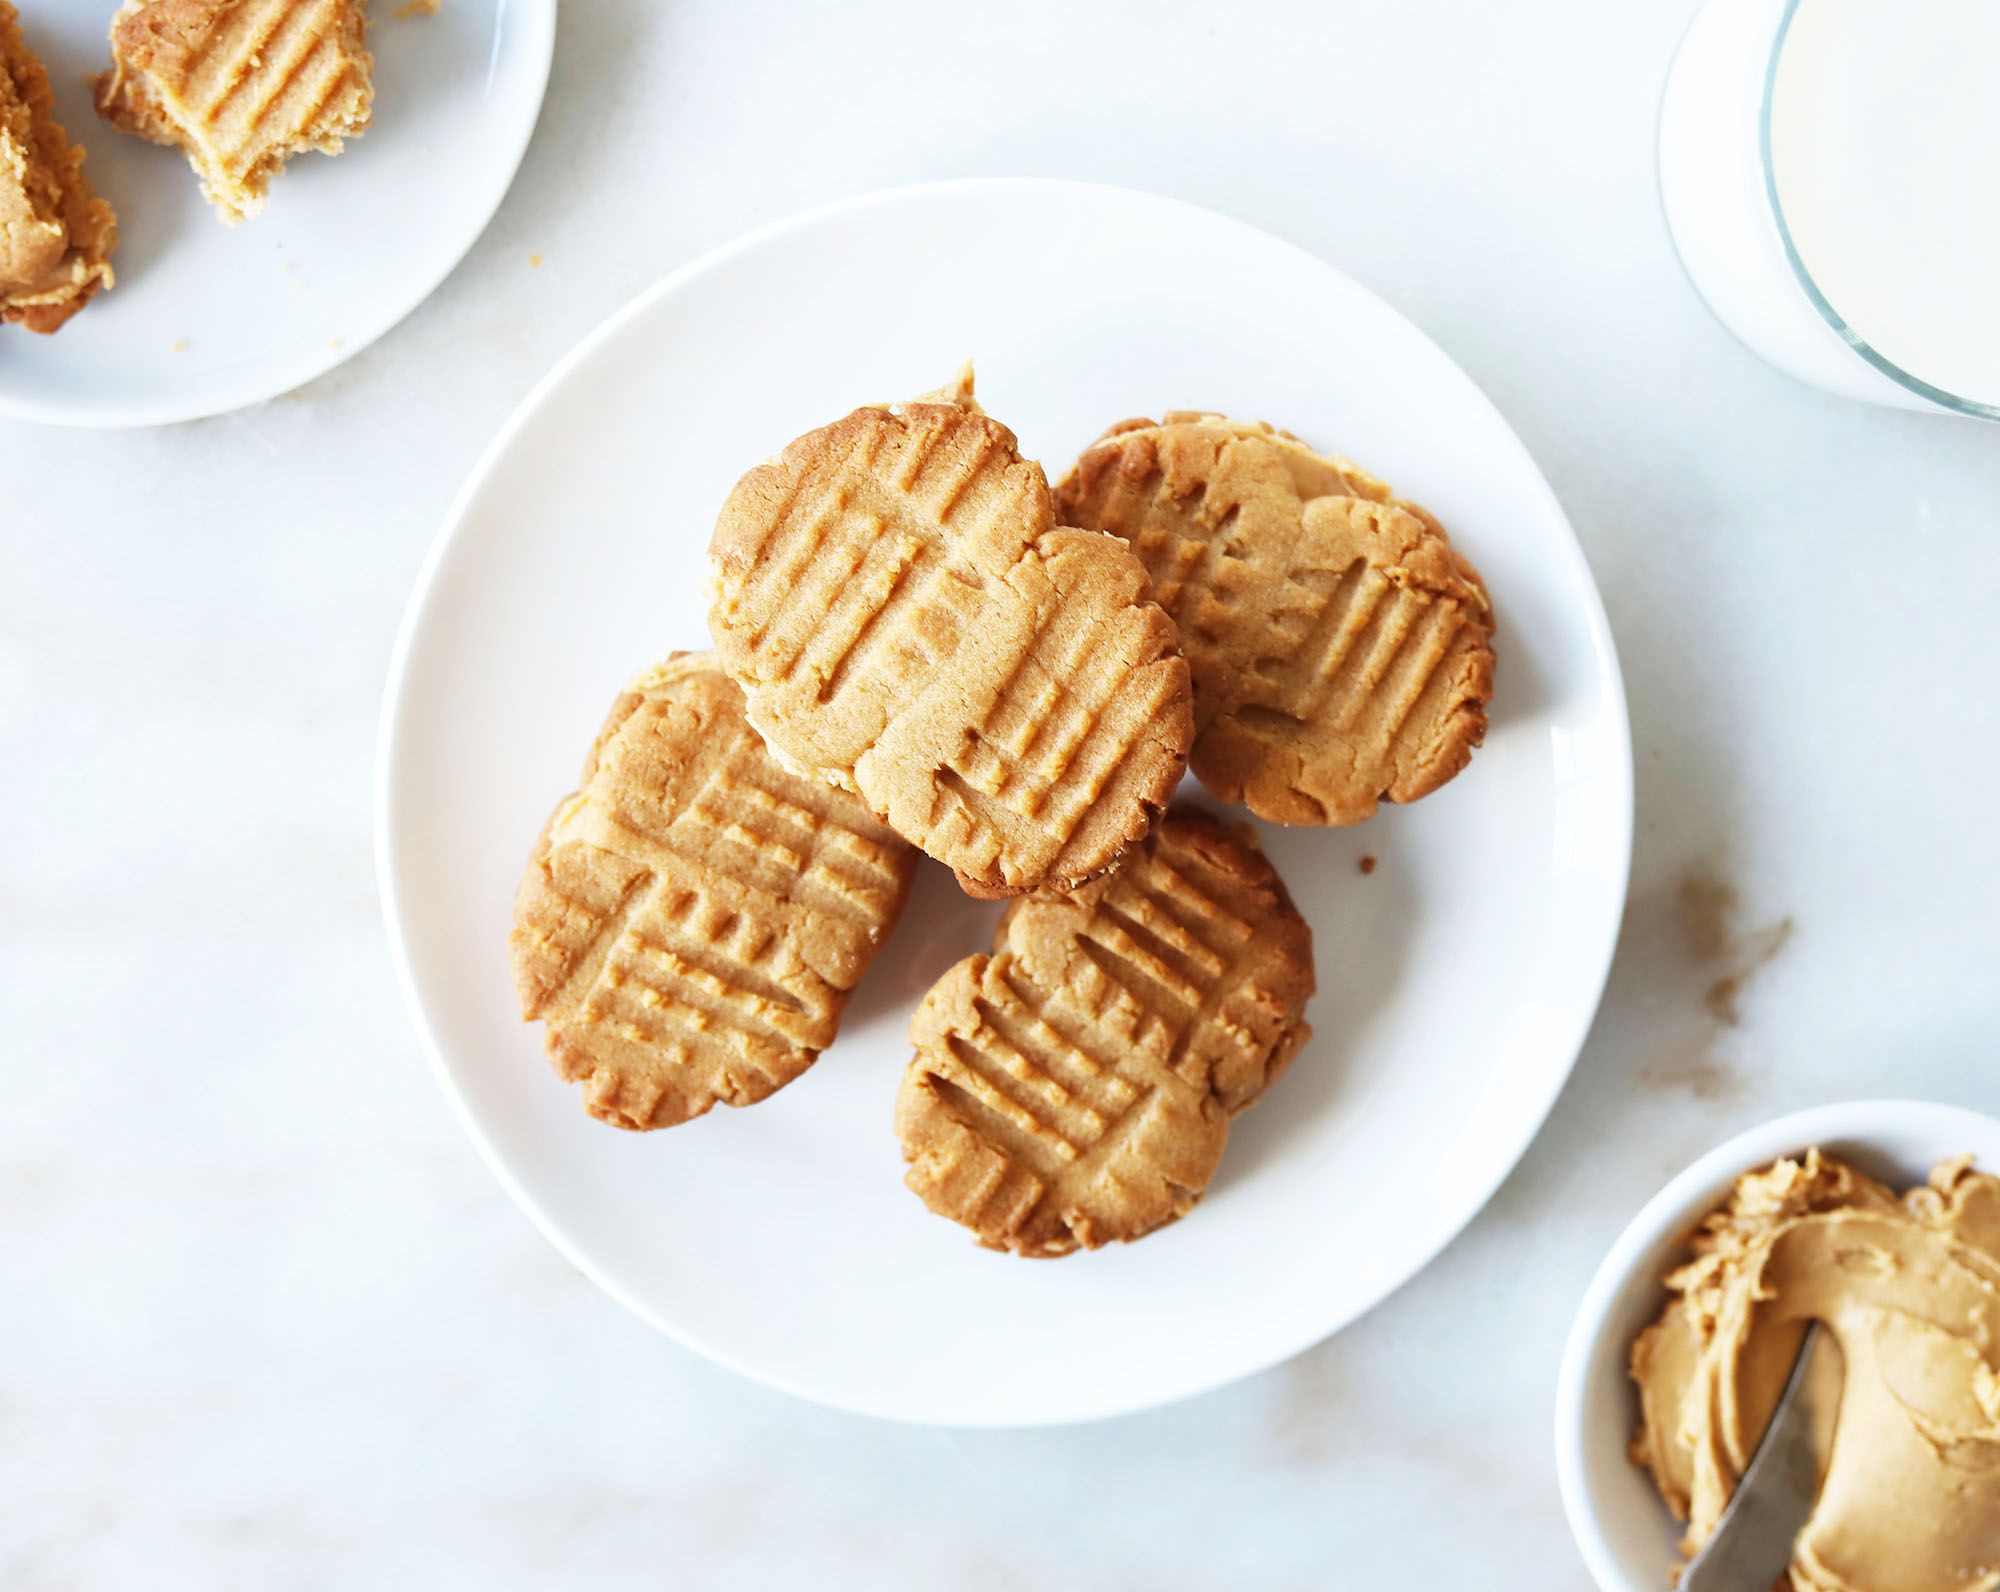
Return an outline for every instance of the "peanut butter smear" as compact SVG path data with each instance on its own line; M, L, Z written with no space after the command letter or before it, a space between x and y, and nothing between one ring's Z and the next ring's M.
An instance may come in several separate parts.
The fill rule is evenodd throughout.
M1796 1546L1788 1577L1794 1592L1981 1592L2000 1587L2000 1178L1971 1169L1970 1158L1941 1162L1925 1185L1902 1196L1816 1150L1747 1175L1690 1238L1694 1258L1666 1278L1671 1302L1634 1343L1630 1362L1643 1410L1631 1457L1650 1472L1675 1517L1687 1521L1682 1550L1690 1555L1710 1536L1776 1405L1809 1321L1824 1322L1842 1351L1826 1360L1819 1445L1823 1483L1818 1503Z

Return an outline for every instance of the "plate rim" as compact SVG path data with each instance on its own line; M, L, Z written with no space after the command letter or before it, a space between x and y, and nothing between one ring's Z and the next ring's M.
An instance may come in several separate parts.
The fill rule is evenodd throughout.
M319 349L272 389L255 384L238 393L188 402L80 407L13 396L0 388L0 419L87 431L129 430L168 426L230 414L282 397L330 373L375 344L426 303L449 278L484 235L513 186L539 122L551 74L560 0L495 0L503 17L518 8L530 31L539 22L539 38L528 30L525 44L537 52L528 59L534 81L531 98L489 201L456 250L409 297L399 293L388 299L394 309L365 323L367 331L343 338L339 347Z
M912 1426L964 1430L1029 1430L1098 1422L1182 1402L1270 1370L1361 1320L1429 1267L1477 1219L1538 1138L1569 1080L1602 1004L1629 889L1635 817L1633 757L1629 710L1614 634L1589 560L1553 488L1512 425L1458 361L1386 299L1302 245L1224 212L1149 190L1078 179L1013 176L949 178L876 188L823 203L755 227L682 263L609 314L532 385L475 461L453 498L418 569L397 633L384 685L377 735L373 807L376 880L388 946L409 1015L433 1076L485 1164L520 1210L564 1258L604 1293L669 1340L738 1376L821 1407ZM458 1088L414 970L402 921L394 771L411 655L440 571L489 478L515 441L577 369L661 300L740 256L783 236L856 211L970 192L1000 193L1062 189L1177 210L1293 255L1370 300L1434 349L1466 384L1526 466L1581 578L1584 618L1600 694L1611 715L1617 755L1606 770L1615 788L1614 878L1604 905L1602 944L1562 1045L1568 1057L1550 1076L1523 1130L1458 1218L1413 1252L1388 1285L1360 1308L1251 1363L1231 1366L1164 1393L1077 1406L1073 1411L935 1419L815 1388L747 1362L726 1348L665 1319L610 1276L572 1241L515 1176Z

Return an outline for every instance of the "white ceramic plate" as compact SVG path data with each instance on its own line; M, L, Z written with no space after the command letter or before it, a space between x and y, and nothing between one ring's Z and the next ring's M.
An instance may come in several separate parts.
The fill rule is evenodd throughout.
M1350 1321L1408 1278L1474 1214L1523 1151L1564 1080L1597 1001L1621 912L1630 842L1630 755L1620 677L1597 593L1561 510L1515 436L1452 361L1391 310L1322 262L1253 228L1178 203L1124 191L1048 182L978 182L898 190L849 202L760 232L673 275L593 334L525 403L471 477L422 572L391 672L381 750L379 857L386 914L418 1023L467 1126L514 1197L573 1262L651 1323L742 1373L839 1407L946 1425L1023 1425L1098 1417L1187 1395L1264 1367ZM715 512L738 474L797 434L864 401L902 397L945 381L965 355L978 356L980 399L1057 472L1111 420L1170 407L1209 406L1272 419L1353 456L1441 515L1484 571L1502 620L1499 686L1487 747L1443 793L1350 831L1265 830L1265 840L1316 930L1321 991L1310 1015L1319 1034L1272 1097L1239 1121L1217 1182L1189 1219L1132 1247L1038 1263L984 1252L905 1190L890 1120L909 1010L938 972L986 943L995 909L964 901L942 868L924 868L907 916L851 1005L840 1041L808 1075L767 1103L652 1135L626 1136L589 1120L516 1016L503 951L513 891L533 838L627 675L671 649L704 647L703 554Z
M395 0L374 0L369 31L377 99L371 128L338 158L301 154L273 184L266 212L232 230L212 212L182 154L115 131L92 111L88 78L108 64L107 24L117 0L42 0L23 8L26 37L48 67L64 127L87 149L86 175L119 212L118 286L95 299L53 338L0 329L0 415L85 427L160 424L224 412L283 393L329 370L382 335L428 296L477 239L511 182L537 118L552 52L556 0L445 0L438 14L397 20Z

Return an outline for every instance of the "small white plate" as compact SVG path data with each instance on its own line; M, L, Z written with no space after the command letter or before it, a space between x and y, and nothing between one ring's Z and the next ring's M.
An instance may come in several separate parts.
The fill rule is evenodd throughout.
M1165 199L1075 183L977 182L892 190L765 229L674 274L590 337L530 396L473 474L423 569L391 670L381 744L378 835L384 910L415 1014L446 1088L502 1182L566 1255L626 1305L684 1343L765 1382L850 1410L951 1425L1025 1425L1098 1417L1185 1396L1272 1364L1351 1320L1409 1277L1475 1213L1527 1145L1561 1085L1594 1011L1620 917L1631 837L1631 752L1613 645L1587 567L1550 491L1506 423L1449 359L1385 305L1315 258L1240 223ZM1446 791L1352 831L1264 830L1265 841L1315 927L1320 981L1314 1040L1273 1095L1239 1121L1217 1182L1190 1218L1134 1246L1039 1263L984 1252L905 1190L890 1120L910 1007L945 966L986 944L995 909L964 901L943 868L923 868L909 912L851 1005L840 1041L808 1075L767 1103L647 1136L624 1135L589 1120L516 1016L503 950L513 892L533 838L627 675L672 649L705 646L704 551L715 513L737 475L794 436L865 401L900 398L944 382L966 355L979 359L979 397L1056 473L1110 421L1163 408L1206 406L1273 420L1354 457L1439 514L1486 575L1501 619L1499 687L1487 746Z
M121 242L112 260L119 280L51 338L0 328L0 415L57 424L104 427L161 424L225 412L287 392L358 353L423 301L471 247L499 204L527 147L546 85L554 38L555 0L445 0L438 14L397 20L395 0L376 0L369 15L376 98L372 126L338 158L301 154L273 184L265 213L231 229L210 209L182 153L118 132L94 113L88 79L109 64L107 28L117 0L44 0L23 8L26 39L49 69L61 121L88 153L84 172L118 212Z

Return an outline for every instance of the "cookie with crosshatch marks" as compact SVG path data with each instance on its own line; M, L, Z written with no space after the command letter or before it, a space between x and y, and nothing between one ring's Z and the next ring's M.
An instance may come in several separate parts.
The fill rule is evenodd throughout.
M1177 620L1194 678L1196 737L1189 765L1214 794L1269 819L1290 824L1349 825L1370 817L1381 799L1407 803L1435 790L1464 768L1485 734L1494 673L1493 620L1484 585L1435 520L1344 459L1318 454L1288 433L1200 412L1169 412L1163 421L1125 421L1088 448L1055 494L1063 521L1125 538L1146 566L1159 601Z
M509 949L523 1019L542 1021L552 1062L564 1080L582 1083L588 1112L615 1126L648 1130L688 1121L716 1105L758 1102L802 1073L833 1040L844 1003L897 920L914 869L915 853L874 818L856 797L789 772L770 757L744 716L741 694L707 654L677 656L637 678L618 699L588 759L578 790L555 808L519 886Z
M1048 884L1068 889L1110 869L1164 808L1183 771L1193 728L1189 669L1138 559L1116 538L1058 526L1042 467L1021 457L1014 434L968 402L919 401L891 408L867 407L801 437L741 479L723 507L712 539L710 626L720 660L747 693L750 718L781 760L856 793L899 834L954 869L968 894L1005 897Z
M294 155L312 149L335 155L369 127L374 96L364 0L127 0L110 25L112 67L95 82L98 112L120 130L182 150L201 180L203 194L230 226L263 211L270 182Z
M1301 1015L1316 986L1310 930L1249 830L1176 809L1107 877L1068 894L1041 892L1009 906L991 952L960 961L929 991L910 1023L915 1054L900 1085L895 1120L907 1164L906 1182L932 1210L967 1226L985 1247L1048 1257L1142 1236L1188 1212L1210 1181L1227 1140L1230 1118L1256 1101L1286 1068L1311 1031Z

